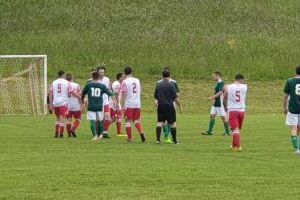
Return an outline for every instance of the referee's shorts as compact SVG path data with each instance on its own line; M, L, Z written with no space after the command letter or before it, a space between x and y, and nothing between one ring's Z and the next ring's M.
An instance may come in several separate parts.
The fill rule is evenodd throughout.
M173 104L171 105L165 104L167 105L159 105L157 109L157 122L163 122L167 121L169 125L170 124L174 124L172 123L176 122L176 113L175 108Z

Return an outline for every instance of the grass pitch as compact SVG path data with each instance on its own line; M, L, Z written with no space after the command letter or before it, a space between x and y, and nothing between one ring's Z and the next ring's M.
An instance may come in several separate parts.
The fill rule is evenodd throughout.
M288 131L284 124L284 116L274 114L264 115L246 115L242 138L244 151L239 153L233 152L229 149L231 138L221 135L223 131L221 120L216 121L215 136L202 136L200 132L207 129L208 115L186 114L178 115L178 135L182 143L178 145L163 144L155 145L155 122L156 116L152 114L144 114L143 121L147 138L147 143L143 145L135 131L134 143L128 144L125 137L115 137L115 127L111 127L110 132L113 138L96 143L92 141L87 121L83 119L82 125L78 132L78 138L67 138L59 139L53 138L54 116L39 117L17 116L0 117L0 139L1 143L0 148L1 155L0 160L0 199L295 199L299 198L298 186L300 182L298 174L299 157L293 155Z

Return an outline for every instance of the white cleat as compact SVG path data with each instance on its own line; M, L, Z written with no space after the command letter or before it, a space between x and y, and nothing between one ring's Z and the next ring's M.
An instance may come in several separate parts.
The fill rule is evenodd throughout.
M299 149L295 151L294 154L298 156L300 156L300 150Z
M97 138L99 137L95 136L91 139L95 141L99 139Z

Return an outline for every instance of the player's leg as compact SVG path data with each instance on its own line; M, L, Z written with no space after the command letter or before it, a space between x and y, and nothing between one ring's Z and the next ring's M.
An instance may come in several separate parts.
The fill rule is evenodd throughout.
M73 113L72 111L69 111L66 117L66 126L67 132L69 137L71 137L72 133L72 128L71 130L72 125L72 121Z
M160 141L161 131L163 123L164 122L158 122L160 121L158 116L158 120L156 128L156 144L160 144L161 142Z
M228 118L226 113L224 109L224 107L220 107L220 113L219 113L221 118L223 122L224 128L224 135L230 135L230 131L229 127Z
M60 121L59 128L59 137L61 137L62 139L63 136L65 124L65 120L68 113L68 109L66 105L64 106L59 107L59 123Z
M289 127L290 128L291 140L292 145L295 151L299 150L299 146L298 139L299 141L298 134L298 120L299 122L298 116L297 114L293 114L289 112L288 111L286 119L286 123Z
M163 124L163 128L164 138L164 142L167 143L171 143L170 132L170 124L166 123L168 122L166 120Z
M157 109L157 119L156 134L156 143L159 144L161 143L160 139L162 126L163 126L164 122L166 122L165 114L166 112L165 113L165 108L163 106L159 106Z
M97 124L97 139L102 139L104 133L103 128L103 121L104 115L102 111L98 111L100 112L96 112L96 119L98 123Z
M93 136L93 140L96 140L97 138L96 123L96 112L88 111L87 112L87 119L89 120L90 124L90 126L91 132Z
M176 112L174 107L170 107L169 109L168 107L168 111L167 114L166 119L168 123L169 125L170 123L171 128L170 128L172 139L174 144L177 144L177 136L176 121Z
M109 138L108 131L110 123L110 109L109 104L105 104L107 105L104 105L104 113L103 128L103 137L105 138Z
M122 114L121 110L117 110L116 119L117 133L119 136L122 132Z
M206 132L202 133L204 135L213 135L213 130L215 123L216 111L216 107L212 106L210 114L210 117L208 129Z
M56 117L55 124L55 137L58 137L59 135L60 122L60 118L59 109L58 107L54 107L54 112Z
M230 111L229 114L229 122L232 132L232 148L233 150L237 150L240 146L240 136L239 127L238 116L238 112L234 111Z
M76 137L76 132L79 127L80 127L81 121L81 111L79 110L80 111L76 111L74 112L74 116L75 120L74 123L71 129L71 133L73 137Z
M138 131L139 135L140 133L141 141L144 142L145 142L146 138L145 137L144 131L141 121L141 112L140 108L137 108L133 109L133 120L135 127Z
M127 141L130 142L132 141L132 135L131 120L133 119L132 114L133 116L133 112L131 108L126 108L124 112L125 123L125 127L127 136Z

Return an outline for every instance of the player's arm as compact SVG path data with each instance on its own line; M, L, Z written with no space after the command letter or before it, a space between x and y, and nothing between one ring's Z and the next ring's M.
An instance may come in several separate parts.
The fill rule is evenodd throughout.
M50 87L48 92L49 98L49 102L48 109L49 107L49 112L52 113L53 109L53 85L50 86L52 87Z
M223 103L224 109L227 113L228 107L227 109L228 95L228 87L226 86L224 86L223 91Z
M283 99L283 113L286 115L288 111L288 106L287 106L288 104L288 100L289 94L285 93Z
M119 102L120 109L124 108L125 101L127 94L127 88L125 83L123 82L120 89L119 96L118 98Z
M221 91L220 91L214 95L209 97L208 100L212 100L216 98L221 96L223 92Z
M177 94L177 91L175 86L173 85L172 84L171 90L171 94L174 100L174 101L176 104L178 108L180 113L182 113L182 110L181 103Z

